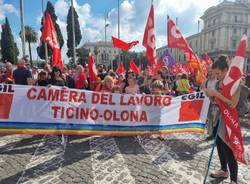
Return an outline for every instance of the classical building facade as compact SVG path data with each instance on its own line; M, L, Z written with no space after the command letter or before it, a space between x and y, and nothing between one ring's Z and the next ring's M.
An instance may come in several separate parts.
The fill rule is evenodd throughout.
M109 68L112 63L113 60L117 57L119 53L119 49L113 47L113 44L110 42L105 42L99 41L101 42L88 42L83 45L84 48L86 49L95 56L95 63L97 64L101 64L105 65L106 68Z
M228 55L231 59L233 57L238 44L243 34L246 33L248 37L248 44L247 61L245 67L245 71L250 72L250 0L235 0L234 2L225 0L216 6L211 7L207 9L201 17L203 21L203 29L198 33L190 36L186 38L187 41L197 55L204 58L206 52L211 58L216 59L219 55L224 54ZM172 55L179 61L185 61L184 54L180 51L172 48ZM160 48L158 52L162 49Z

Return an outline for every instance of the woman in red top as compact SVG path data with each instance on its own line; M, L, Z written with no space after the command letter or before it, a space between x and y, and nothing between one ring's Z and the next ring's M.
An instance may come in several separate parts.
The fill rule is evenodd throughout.
M74 78L75 80L75 88L78 89L86 89L86 88L88 84L87 79L85 75L83 67L81 65L77 65L76 70L76 74Z
M112 89L114 85L114 79L110 76L106 76L103 81L102 83L97 86L95 91L104 92L112 92Z

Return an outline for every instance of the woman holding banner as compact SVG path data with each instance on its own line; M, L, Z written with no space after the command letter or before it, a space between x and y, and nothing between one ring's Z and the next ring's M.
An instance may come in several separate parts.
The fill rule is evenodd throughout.
M231 182L233 184L237 183L238 169L238 164L233 154L232 148L230 146L225 137L226 132L225 127L226 129L225 124L222 119L221 117L219 119L220 123L218 123L218 137L216 141L218 154L221 166L221 170L215 173L211 173L211 177L216 178L228 178L229 174L228 169L229 167ZM230 100L226 98L217 90L210 88L206 88L204 89L208 97L214 97L220 100L232 108L234 108L237 106L239 99L240 90L237 90L234 95L233 94L232 100ZM220 56L218 60L213 64L213 68L215 71L217 78L220 82L220 87L221 89L221 84L227 73L229 68L228 63L228 58L225 56ZM221 112L220 111L220 116L221 116Z

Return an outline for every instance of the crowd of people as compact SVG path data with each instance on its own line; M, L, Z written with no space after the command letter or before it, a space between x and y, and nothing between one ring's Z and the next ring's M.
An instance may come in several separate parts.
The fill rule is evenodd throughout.
M140 74L136 74L131 70L129 70L125 73L117 73L112 70L106 71L103 64L99 64L97 67L99 81L90 81L89 72L87 66L85 69L82 65L78 65L74 68L70 68L64 67L63 71L56 67L51 67L50 64L45 64L43 68L38 69L36 66L30 67L26 65L26 60L20 59L15 67L9 62L5 63L5 68L0 68L0 83L26 85L47 86L49 85L62 86L70 88L88 90L103 92L111 92L133 94L152 94L152 85L156 80L158 84L161 84L161 95L167 95L176 96L189 93L195 90L199 90L200 86L196 83L195 84L194 76L189 76L186 74L182 74L170 75L169 71L167 67L163 67L153 76L146 70L141 71Z

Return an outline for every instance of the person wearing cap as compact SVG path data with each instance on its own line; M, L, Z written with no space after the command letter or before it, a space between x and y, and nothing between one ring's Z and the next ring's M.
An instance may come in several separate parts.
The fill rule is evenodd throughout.
M20 58L17 62L17 69L15 69L13 73L14 83L20 85L33 85L32 75L30 71L27 68L26 70L25 64L25 60L21 59Z

